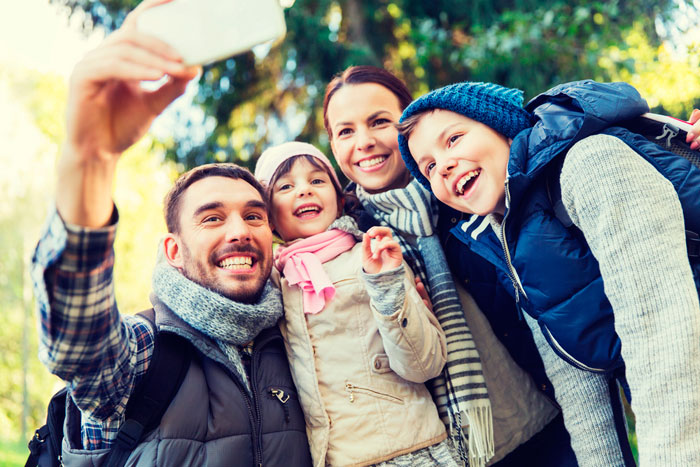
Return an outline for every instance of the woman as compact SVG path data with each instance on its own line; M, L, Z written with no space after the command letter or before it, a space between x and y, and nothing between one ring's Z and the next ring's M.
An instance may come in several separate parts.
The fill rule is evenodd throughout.
M464 261L469 252L453 241L449 229L461 218L458 214L441 206L439 216L437 203L414 183L400 156L397 131L394 125L412 98L404 83L386 70L368 66L347 68L328 84L324 99L324 120L333 153L342 171L352 182L346 189L354 192L362 203L363 211L359 213L360 228L364 230L375 224L389 225L394 229L409 265L430 289L433 303L442 303L437 294L445 289L454 290L454 284L444 280L444 256L434 233L439 233L450 259L459 257L459 268L453 270L460 283L466 282L479 306L475 305L470 296L457 286L457 292L467 315L468 325L455 319L455 335L468 338L473 335L482 362L468 371L479 374L483 371L493 412L495 453L490 462L499 461L498 465L541 465L561 466L577 465L563 424L550 403L553 396L529 330L519 319L512 300L497 285L494 269L482 260ZM466 395L445 390L447 386L455 387L454 380L461 361L451 365L448 358L447 371L442 380L437 381L433 393L444 421L450 420L449 413L460 415L464 406L454 401ZM470 435L470 450L486 448ZM483 391L475 395L477 399L486 397ZM532 379L523 374L518 365L529 373ZM442 311L435 310L439 320ZM503 339L500 343L494 333Z

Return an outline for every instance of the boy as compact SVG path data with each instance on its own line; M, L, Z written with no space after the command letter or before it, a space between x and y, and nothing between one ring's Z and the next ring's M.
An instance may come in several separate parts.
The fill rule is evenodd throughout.
M520 91L486 83L460 83L438 89L414 101L402 114L399 139L402 155L411 173L449 207L474 215L454 228L452 233L474 252L495 264L510 277L509 287L532 330L563 413L579 463L583 465L617 465L633 463L625 439L624 422L614 382L629 383L639 442L639 460L642 465L700 465L700 400L700 308L696 282L700 272L700 259L688 255L684 230L700 232L700 169L616 124L649 111L646 103L632 87L623 83L603 84L587 81L560 85L531 101L524 110Z

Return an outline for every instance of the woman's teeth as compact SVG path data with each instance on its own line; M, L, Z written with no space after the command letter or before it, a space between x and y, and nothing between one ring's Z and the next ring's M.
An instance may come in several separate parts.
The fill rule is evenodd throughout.
M480 174L481 170L472 170L463 176L458 182L456 186L456 191L458 195L462 195L464 192L464 188L467 183L476 177Z
M225 269L248 269L252 268L252 258L248 256L235 256L226 258L220 262L219 262L218 266Z
M370 159L366 159L359 162L358 161L358 166L361 168L367 168L375 166L380 164L385 161L388 157L389 156L378 156Z

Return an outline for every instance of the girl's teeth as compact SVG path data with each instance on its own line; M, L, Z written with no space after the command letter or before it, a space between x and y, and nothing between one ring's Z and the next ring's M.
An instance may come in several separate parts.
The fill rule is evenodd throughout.
M319 208L315 206L308 206L298 209L295 213L295 215L300 215L306 212L315 211L313 212L318 212L319 210Z
M385 161L388 158L385 156L380 156L360 161L358 164L360 168L366 168L374 166L379 164Z

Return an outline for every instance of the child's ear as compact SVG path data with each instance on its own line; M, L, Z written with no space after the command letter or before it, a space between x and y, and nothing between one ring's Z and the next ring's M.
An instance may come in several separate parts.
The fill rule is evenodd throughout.
M339 197L338 200L338 209L337 218L339 218L344 214L345 198L346 197Z

